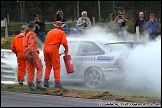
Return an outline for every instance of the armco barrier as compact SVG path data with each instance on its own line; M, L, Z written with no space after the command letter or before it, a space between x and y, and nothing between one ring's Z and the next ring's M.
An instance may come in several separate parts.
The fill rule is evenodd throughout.
M11 79L12 80L17 81L17 69L16 65L17 63L16 58L14 54L11 50L5 49L1 49L1 78Z

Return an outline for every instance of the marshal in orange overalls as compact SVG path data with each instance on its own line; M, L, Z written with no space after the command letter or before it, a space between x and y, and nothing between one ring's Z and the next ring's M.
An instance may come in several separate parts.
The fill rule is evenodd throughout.
M23 44L24 32L21 32L21 33L14 37L12 41L12 43L10 47L10 48L12 51L13 52L16 54L18 66L18 74L17 75L19 84L21 81L21 83L24 82L24 77L26 73L26 66L24 56L24 48Z
M65 33L66 32L62 31L58 26L57 28L50 30L47 34L46 41L45 39L44 46L44 50L43 48L44 55L44 59L46 67L45 71L45 75L44 80L49 80L50 72L51 74L51 70L53 67L54 72L54 76L55 82L60 82L60 61L59 48L62 43L63 47L64 45L65 51L68 51L68 45Z
M35 67L37 70L36 77L36 81L41 81L42 77L43 70L43 66L40 58L39 57L37 46L36 39L36 35L33 31L29 31L25 36L24 40L25 52L24 50L25 55L26 65L28 72L28 85L31 84L33 84L34 76L35 76L34 71L35 73ZM32 52L34 56L32 57L34 57L33 61L30 61L30 54L28 53Z

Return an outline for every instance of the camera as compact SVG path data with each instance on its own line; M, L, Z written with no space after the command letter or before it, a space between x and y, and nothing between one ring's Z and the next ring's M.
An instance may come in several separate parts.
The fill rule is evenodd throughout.
M87 27L87 23L84 23L84 27Z

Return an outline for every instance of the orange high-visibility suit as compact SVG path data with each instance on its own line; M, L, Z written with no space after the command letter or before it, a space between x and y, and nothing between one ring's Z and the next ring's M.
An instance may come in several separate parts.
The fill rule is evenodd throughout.
M12 43L10 47L11 50L13 50L11 51L15 53L17 57L18 69L17 78L18 76L18 82L24 82L24 77L26 73L26 66L24 56L24 47L23 42L24 34L22 31L21 33L14 37L12 41Z
M41 81L42 77L43 70L43 66L40 58L39 57L37 46L36 39L36 34L33 32L29 31L25 36L24 41L25 50L24 50L26 65L28 72L28 84L33 84L34 76L35 76L34 71L35 73L35 67L37 70L36 77L36 81ZM34 60L32 61L30 61L30 54L28 53L32 52L34 55Z
M68 50L68 46L66 37L65 32L58 28L57 28L50 30L47 34L46 41L45 39L44 46L44 50L43 48L44 55L44 59L46 67L45 71L45 75L44 80L49 80L49 77L51 72L52 66L54 71L54 76L55 82L60 82L60 61L59 48L61 43L64 47L67 52Z

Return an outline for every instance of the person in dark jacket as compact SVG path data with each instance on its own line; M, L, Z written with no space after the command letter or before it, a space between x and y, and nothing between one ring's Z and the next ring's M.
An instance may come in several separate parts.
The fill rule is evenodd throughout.
M148 22L148 28L149 40L155 40L155 39L158 35L159 34L158 31L158 26L159 24L157 19L155 18L153 13L151 13L150 16L150 20Z
M43 44L45 40L45 22L41 19L40 19L38 14L36 14L38 13L34 14L34 19L28 21L27 23L31 22L29 21L34 21L36 23L36 27L34 32L36 33L38 38L40 39Z
M68 33L68 25L66 23L65 25L66 19L63 13L62 9L59 8L56 15L56 21L61 21L63 25L64 24L65 24L62 29L66 32L64 33Z
M139 17L135 22L134 28L136 33L136 27L139 26L139 30L140 38L142 41L143 39L146 40L147 28L147 22L149 21L148 18L145 17L143 12L141 12L139 13Z
M66 22L66 20L64 16L63 11L60 9L58 9L56 19L56 21Z

